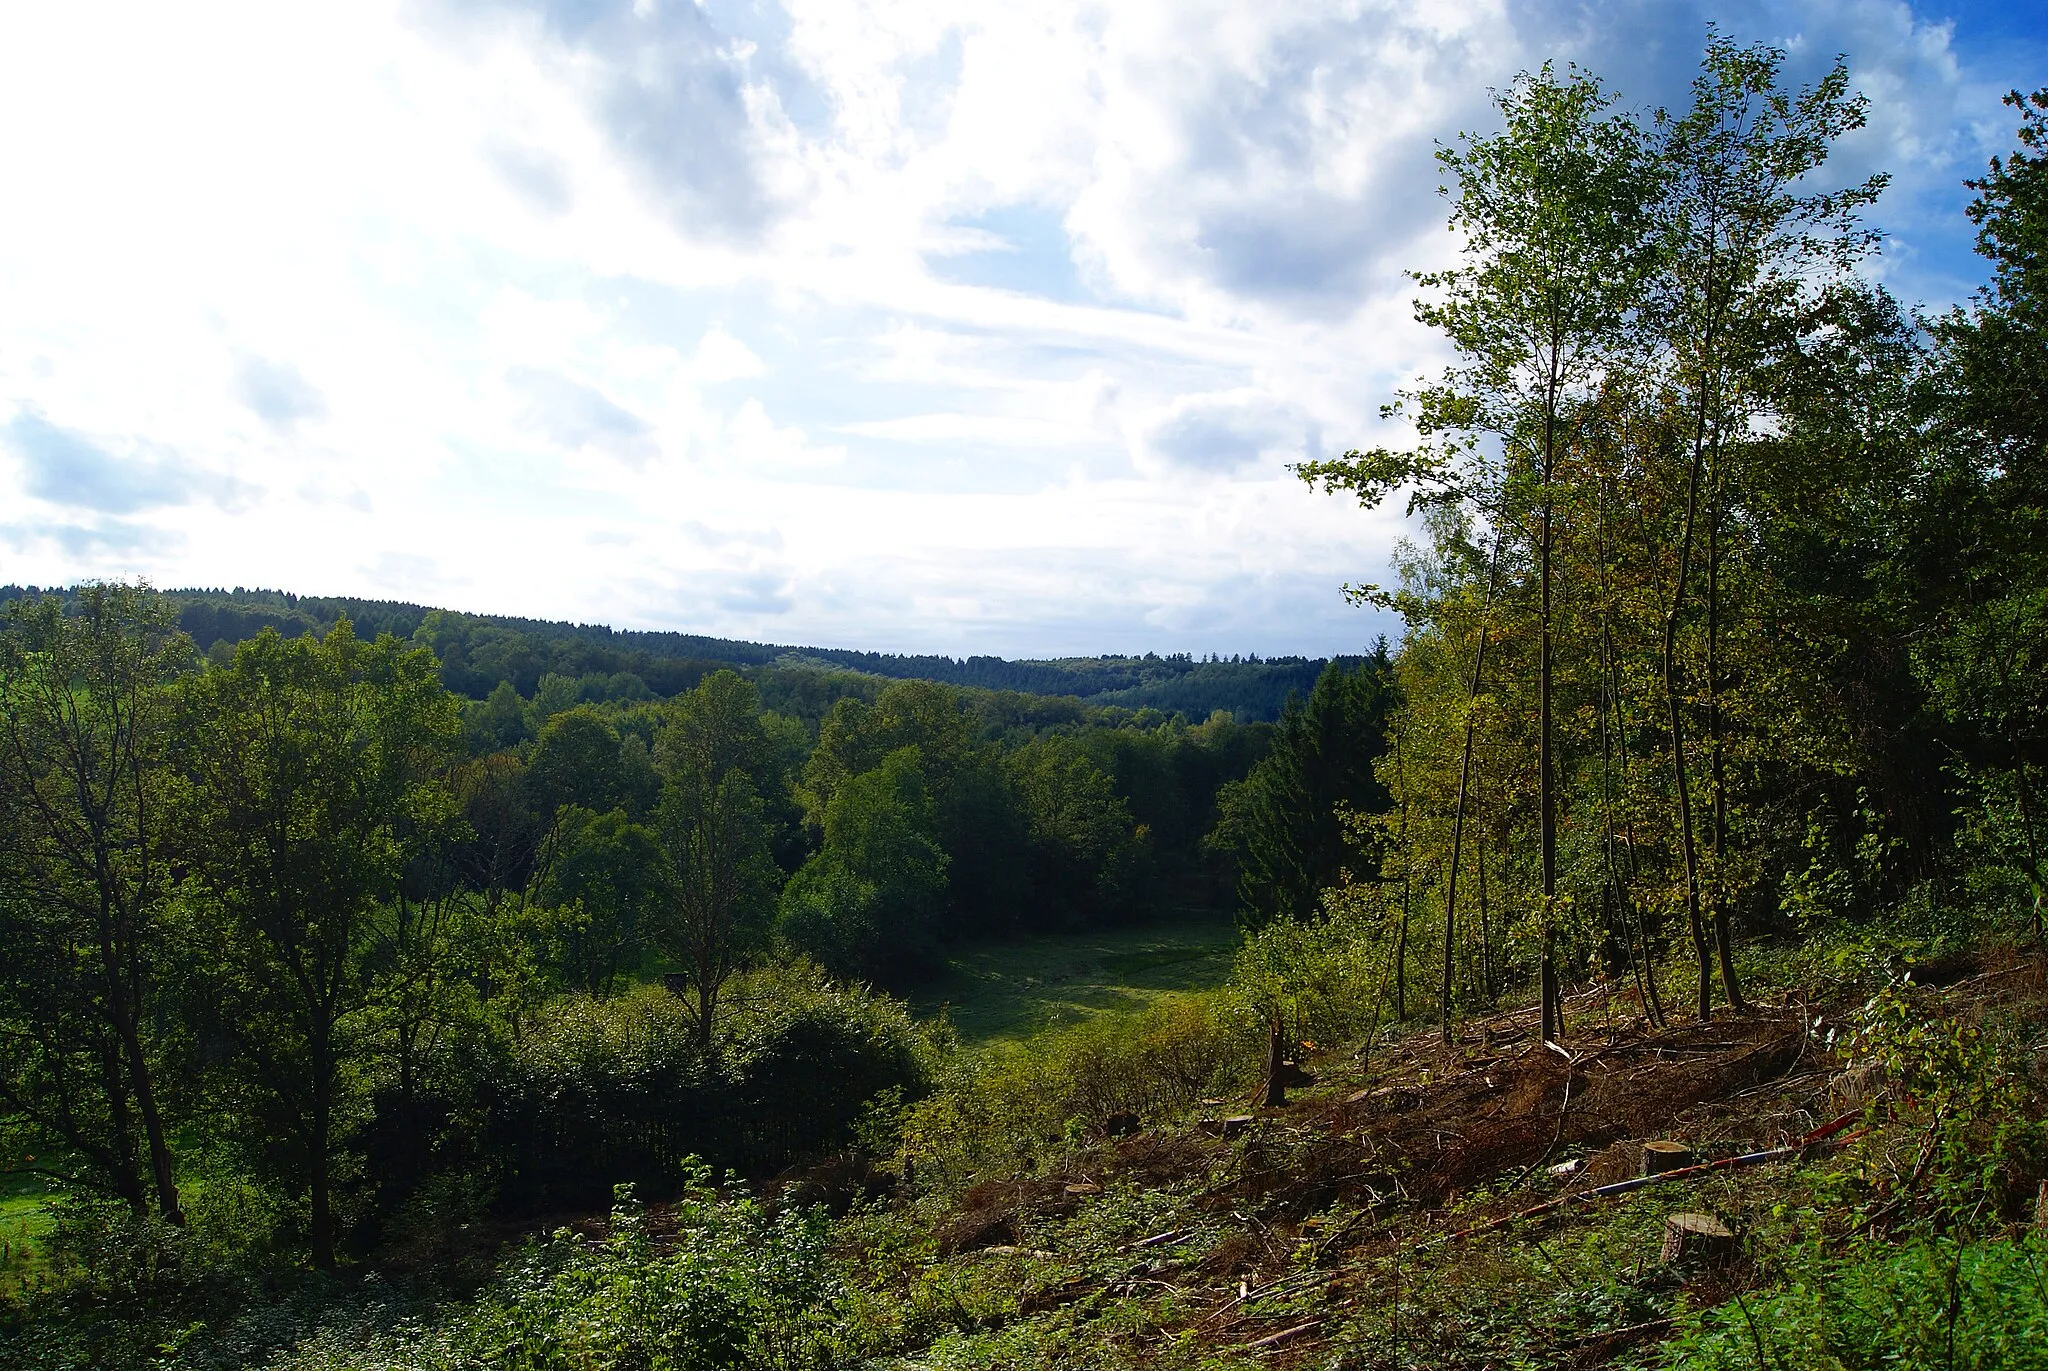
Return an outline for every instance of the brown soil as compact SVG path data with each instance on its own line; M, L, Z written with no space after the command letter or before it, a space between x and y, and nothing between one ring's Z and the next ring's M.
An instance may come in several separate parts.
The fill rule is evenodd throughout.
M1329 1053L1313 1064L1320 1081L1286 1108L1259 1110L1252 1128L1232 1139L1181 1123L1106 1142L1086 1160L1087 1173L983 1182L962 1194L935 1234L943 1253L1018 1245L1034 1225L1075 1212L1070 1183L1165 1185L1211 1174L1224 1178L1192 1200L1192 1211L1241 1221L1222 1241L1181 1261L1154 1260L1141 1273L1150 1284L1168 1283L1195 1309L1205 1341L1251 1347L1278 1366L1308 1360L1320 1347L1320 1325L1292 1331L1284 1315L1257 1314L1261 1293L1322 1294L1320 1305L1334 1313L1359 1300L1386 1298L1365 1286L1356 1261L1446 1240L1456 1228L1519 1212L1538 1201L1640 1175L1645 1140L1681 1139L1699 1163L1792 1144L1843 1113L1829 1083L1842 1067L1812 1030L1816 1009L1831 1023L1849 1006L1783 1002L1656 1030L1626 1012L1626 996L1602 986L1568 999L1568 1052L1538 1043L1534 1006L1463 1023L1452 1044L1425 1030L1383 1047L1366 1063ZM1982 1009L2018 1001L2048 1007L2048 961L2014 955L1989 964L1949 957L1937 969L1943 1002ZM1570 1365L1595 1366L1668 1333L1667 1321L1622 1329L1562 1350ZM1740 1268L1697 1274L1685 1288L1696 1305L1728 1299L1750 1276ZM1117 1287L1076 1280L1027 1300L1033 1309ZM1469 1197L1482 1185L1501 1197L1473 1206ZM1309 1270L1300 1262L1302 1239L1316 1243ZM1561 1177L1544 1170L1568 1158L1577 1163ZM1443 1210L1464 1199L1454 1225Z

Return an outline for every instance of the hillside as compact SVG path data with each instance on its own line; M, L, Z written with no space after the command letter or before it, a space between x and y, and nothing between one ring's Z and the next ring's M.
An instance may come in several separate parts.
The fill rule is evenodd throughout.
M1187 654L1089 657L1036 661L983 656L901 655L845 649L757 643L676 632L619 630L602 625L459 613L405 602L317 596L239 587L232 589L180 589L164 592L179 608L179 624L203 653L222 643L231 647L270 627L288 636L324 633L345 615L363 637L387 632L434 646L448 687L479 700L503 681L530 698L543 677L637 676L655 697L667 698L693 686L708 672L724 666L749 671L854 673L886 679L918 679L983 690L1080 699L1091 705L1157 710L1199 721L1220 710L1242 722L1275 721L1289 696L1305 695L1329 660L1296 657L1199 659ZM0 586L0 605L35 592L36 587ZM1339 658L1348 666L1363 658Z

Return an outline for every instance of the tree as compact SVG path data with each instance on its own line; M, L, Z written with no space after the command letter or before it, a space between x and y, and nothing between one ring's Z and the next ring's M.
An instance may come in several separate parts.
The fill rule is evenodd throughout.
M654 821L667 861L666 906L655 941L681 967L695 997L694 1020L700 1047L709 1052L719 991L768 929L782 877L775 863L760 777L777 755L759 718L758 698L750 684L728 670L712 674L676 703L673 722L663 731L658 752L666 784Z
M1744 47L1716 34L1710 39L1687 115L1666 124L1658 156L1664 175L1661 270L1652 314L1668 355L1672 398L1683 406L1688 450L1678 560L1664 626L1661 666L1689 919L1698 966L1698 1015L1711 1014L1713 970L1707 930L1710 923L1723 987L1731 1008L1743 1005L1733 961L1728 893L1729 800L1722 650L1724 578L1728 560L1728 514L1739 499L1742 474L1729 469L1772 406L1775 364L1795 348L1807 311L1800 306L1809 283L1824 272L1844 272L1874 241L1856 226L1856 212L1881 192L1883 177L1834 193L1798 192L1800 181L1823 164L1836 137L1863 124L1864 101L1848 93L1846 69L1839 61L1819 83L1793 96L1777 87L1784 52L1759 45ZM1700 860L1679 648L1684 615L1694 596L1694 558L1703 552L1705 584L1696 591L1706 617L1703 675L1710 797L1709 864Z
M1223 784L1218 795L1218 820L1208 842L1236 855L1239 865L1238 890L1242 917L1253 926L1281 918L1305 919L1319 912L1321 896L1353 858L1339 808L1370 814L1384 809L1389 797L1374 768L1385 746L1385 730L1392 699L1385 655L1378 653L1353 669L1332 662L1317 680L1306 701L1290 700L1274 733L1270 750L1241 781Z
M173 828L164 811L167 686L193 659L192 643L176 630L174 610L141 583L82 586L72 615L55 595L15 602L0 647L0 800L8 833L0 863L0 1102L87 1160L98 1181L141 1214L151 1193L164 1220L183 1222L157 1077L155 1028Z
M936 837L937 811L914 748L902 748L838 787L826 814L824 847L791 879L781 902L781 928L790 941L843 973L876 975L895 983L912 977L929 957L932 931L946 886L948 856Z
M562 813L563 829L558 853L544 879L543 901L564 912L558 933L557 973L562 982L597 997L610 994L624 971L642 954L666 896L667 857L655 831L629 820L621 809L599 814L573 808Z
M537 810L550 819L558 806L571 805L601 813L618 806L624 796L620 736L593 711L580 706L554 715L543 725L527 764L528 783L533 789Z
M271 1141L306 1198L312 1260L323 1269L335 1265L337 1245L335 1184L349 1130L357 1121L370 1011L388 982L388 963L374 955L373 920L379 905L394 899L410 857L448 832L455 819L454 800L440 778L462 732L457 701L442 688L432 656L387 635L364 644L344 618L322 639L285 640L270 630L240 646L229 665L191 680L182 700L180 762L186 777L179 825L211 957L207 971L216 1026L235 1042L231 1090L252 1112L253 1141Z
M1109 776L1071 739L1055 736L1036 739L1011 755L1011 771L1023 801L1034 881L1045 904L1073 919L1087 919L1103 913L1120 895L1120 869L1144 847L1144 834L1134 825L1128 805L1115 792Z
M1449 223L1463 241L1463 264L1414 278L1438 297L1417 301L1417 318L1447 335L1460 359L1439 382L1402 398L1388 414L1410 409L1422 444L1405 453L1382 450L1300 465L1297 474L1329 491L1348 490L1370 506L1403 484L1416 484L1425 498L1472 500L1489 520L1512 525L1530 556L1537 584L1538 827L1545 937L1542 971L1544 1037L1555 1038L1562 1030L1553 950L1557 893L1558 770L1553 677L1559 467L1593 392L1631 349L1649 242L1650 167L1640 127L1621 113L1595 78L1574 70L1560 81L1548 65L1496 96L1504 131L1440 149L1438 158L1456 191Z
M1969 758L1988 776L2003 775L2003 785L1980 784L1984 799L2017 834L2016 866L2030 891L2032 925L2039 938L2048 897L2048 819L2036 776L2048 763L2048 531L2048 426L2042 399L2048 388L2048 102L2048 87L2026 96L2013 90L2004 101L2021 115L2016 149L1970 183L1978 252L1994 265L1993 279L1968 309L1957 309L1934 323L1937 351L1930 390L1945 461L1928 481L1911 575L1934 623L1917 648L1917 668L1943 714L1970 730Z

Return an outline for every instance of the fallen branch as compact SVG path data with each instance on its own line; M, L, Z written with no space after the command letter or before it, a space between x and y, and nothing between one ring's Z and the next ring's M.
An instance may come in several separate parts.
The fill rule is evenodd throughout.
M1147 1237L1127 1244L1119 1248L1117 1252L1128 1252L1167 1244L1186 1237L1190 1235L1191 1230L1175 1229Z
M1860 1131L1838 1139L1836 1135L1861 1116L1861 1110L1844 1116L1806 1135L1789 1146L1736 1156L1609 1184L1584 1191L1573 1192L1514 1213L1472 1227L1421 1241L1412 1250L1421 1251L1440 1244L1449 1244L1578 1203L1607 1198L1668 1181L1695 1177L1717 1171L1746 1167L1795 1158L1810 1147L1833 1138L1838 1146L1861 1135Z
M1315 1329L1320 1326L1320 1320L1315 1320L1272 1334L1260 1338L1246 1345L1248 1350L1259 1350L1279 1345L1301 1334Z

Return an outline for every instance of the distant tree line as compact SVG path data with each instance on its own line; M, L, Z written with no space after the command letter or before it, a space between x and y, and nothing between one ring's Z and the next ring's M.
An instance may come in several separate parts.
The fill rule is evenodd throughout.
M530 698L545 674L570 677L589 698L608 699L607 691L672 698L722 666L741 671L765 686L765 677L789 672L929 680L965 688L1074 698L1132 709L1154 708L1200 721L1220 709L1242 722L1274 721L1289 696L1306 694L1327 661L1293 656L1260 659L1256 654L1201 658L1185 653L1021 661L989 656L902 655L843 649L780 646L673 632L615 630L605 626L459 613L395 601L312 596L240 587L165 591L177 609L178 625L203 652L225 652L267 628L289 637L324 633L345 617L365 639L389 633L433 648L446 685L458 694L480 699L502 683ZM36 592L34 587L3 586L0 604Z

